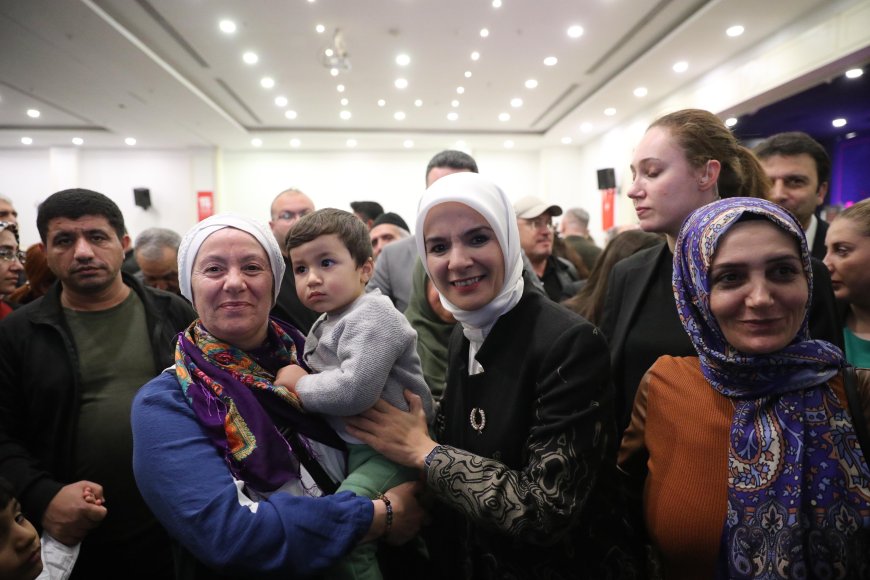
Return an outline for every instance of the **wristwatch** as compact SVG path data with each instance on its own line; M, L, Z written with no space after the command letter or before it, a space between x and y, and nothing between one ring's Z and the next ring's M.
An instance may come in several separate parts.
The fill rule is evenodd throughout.
M424 470L427 475L431 463L436 453L444 446L440 445L436 445L426 456L424 459Z

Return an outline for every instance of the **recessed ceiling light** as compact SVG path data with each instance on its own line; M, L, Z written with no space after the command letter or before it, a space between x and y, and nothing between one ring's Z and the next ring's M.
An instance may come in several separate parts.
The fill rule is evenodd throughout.
M237 27L234 21L228 19L224 19L219 22L219 29L223 32L227 34L231 34L236 33Z
M616 113L616 109L612 107L611 107L604 109L604 114L607 116L614 116Z
M263 143L262 139L258 138L253 138L251 141L251 145L255 147L261 147Z
M407 88L408 84L407 80L403 78L397 78L394 83L395 87L399 89L403 89Z
M348 148L352 148L356 147L358 143L356 139L347 139L346 141L346 145Z
M847 139L852 139L858 136L856 132L850 132L845 135L846 140Z
M516 97L511 99L510 103L512 107L517 108L522 107L523 103L523 99Z
M500 8L502 5L502 0L492 0L492 4L493 8Z
M503 112L498 115L498 119L503 122L509 121L511 117L509 113Z
M832 121L832 125L837 128L843 127L847 124L847 120L844 118L837 118Z
M79 137L75 137L71 139L71 141L75 146L80 146L84 144L84 140Z
M330 75L334 77L338 76L340 71L336 68L331 68L330 71Z
M727 127L733 127L738 123L738 119L735 117L729 117L724 122Z
M738 37L744 33L745 29L742 25L736 25L729 27L726 31L727 36L732 37Z
M349 99L345 98L343 98L340 100L340 104L343 106L348 106L349 102Z
M451 106L455 108L459 107L460 105L460 101L456 99L455 99L451 101Z
M41 114L39 110L30 108L26 112L27 116L31 117L32 118L39 118Z
M487 38L489 35L489 30L486 28L482 28L480 31L480 36L483 38Z
M464 76L466 78L471 78L472 76L472 72L470 71L465 71Z
M860 78L863 74L863 69L859 68L855 68L846 71L845 76L850 79Z
M346 88L345 85L341 84L339 84L338 86L337 84L336 90L340 93L341 93L345 92Z
M447 119L451 121L456 121L458 118L458 113L454 112L451 112L447 114Z
M129 146L135 146L137 142L136 138L130 137L129 137L124 139L125 143Z
M414 147L414 141L409 139L403 142L403 145L404 147L409 149Z
M553 56L548 56L550 57L546 57L543 61L544 66L554 66L558 63L558 59L557 58Z
M315 3L316 0L308 0L308 3Z
M242 58L245 63L251 65L255 64L259 61L259 57L255 52L251 51L246 51L248 52L243 53Z
M29 137L22 137L20 140L21 143L25 145L30 145L33 143L33 139Z
M416 99L413 104L417 107L422 107L423 103L424 102L420 99Z
M301 145L301 140L297 138L294 138L289 141L291 147L295 148L299 148Z
M647 96L649 90L645 87L638 87L634 89L633 93L635 97L641 98Z
M400 121L404 120L406 118L406 114L402 111L396 111L393 116L395 120Z
M510 140L505 140L503 144L504 147L509 149L514 147L514 141Z
M339 115L342 120L349 120L352 116L351 112L348 110L342 110Z
M570 137L566 136L561 139L561 143L567 145L569 145L573 143L573 139Z
M578 38L583 35L584 31L583 27L579 25L571 25L567 30L567 35L572 38Z
M324 55L327 57L332 57L334 54L334 50L331 48L326 48L324 51Z
M538 85L538 81L534 79L529 79L525 81L525 87L528 89L535 89Z
M285 111L284 116L289 120L295 120L298 116L297 112L294 110L289 110Z
M587 122L583 122L580 126L580 131L584 133L588 133L589 132L593 129L593 125L591 123Z
M274 87L275 86L275 82L273 78L266 76L268 77L263 77L260 81L261 87L265 88L266 89L270 89Z
M379 107L383 107L386 105L386 101L384 99L380 99L376 102Z
M465 90L464 87L460 86L456 88L456 93L462 95L460 94L464 94Z
M480 53L477 51L475 51L471 53L471 60L476 61L478 61L480 58Z
M688 68L688 62L684 61L679 61L674 64L672 68L674 72L680 73L685 72Z
M403 53L398 55L395 60L396 64L400 66L406 66L410 64L410 60L411 60L409 55Z
M318 34L321 34L325 32L325 26L321 24L317 24L319 25L316 25L315 29Z
M288 99L284 96L277 96L274 100L275 105L279 107L286 107L288 104Z

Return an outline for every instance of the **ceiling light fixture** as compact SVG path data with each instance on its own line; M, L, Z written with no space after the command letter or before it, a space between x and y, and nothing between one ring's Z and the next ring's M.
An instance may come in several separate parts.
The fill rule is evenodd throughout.
M688 68L688 62L684 61L679 61L674 64L672 68L674 72L680 73L685 72Z
M523 99L516 97L511 99L510 104L513 108L518 108L523 106Z
M79 137L75 137L71 139L71 141L75 146L80 146L84 144L84 140Z
M268 77L263 77L260 81L260 85L265 89L271 89L275 86L275 82L273 78L266 76Z
M633 93L635 97L642 98L648 95L648 89L645 87L638 87L634 89Z
M493 8L500 8L502 5L502 0L492 0L492 4Z
M346 145L348 148L352 148L356 147L358 143L356 139L347 139L346 141Z
M349 120L352 116L351 112L348 110L342 110L339 115L342 120Z
M546 57L543 61L544 66L554 66L558 63L558 59L557 58L553 56L548 56L550 57Z
M255 147L261 147L263 143L262 139L258 138L253 138L251 141L251 145Z
M735 25L726 29L726 35L730 37L739 37L744 33L745 29L742 25Z
M386 105L386 101L384 99L380 99L376 102L379 107L383 107Z
M291 138L289 143L291 147L295 148L299 148L301 145L301 140L297 138L293 138L292 140Z
M458 113L454 112L451 112L447 114L447 119L450 121L456 121L458 118Z
M422 107L423 103L424 102L420 99L416 99L413 104L417 107Z
M503 144L504 148L510 149L514 147L514 141L510 140L505 140Z
M727 127L733 127L738 123L738 119L735 117L728 117L724 122Z
M537 88L538 84L538 81L534 79L527 79L524 84L527 89L533 89Z
M464 76L466 78L471 78L472 76L472 72L470 71L465 71Z
M406 114L402 111L396 111L393 116L394 116L394 119L398 121L402 121L406 118Z
M570 137L566 136L561 139L561 143L565 145L569 145L573 143L573 139Z
M134 146L138 143L136 139L132 137L127 137L124 141L126 145L130 146Z
M225 34L234 34L236 31L236 23L231 20L227 18L218 22L218 28Z
M472 61L478 61L480 58L480 53L477 51L475 51L471 53L470 57Z
M846 71L845 76L850 79L855 79L861 77L863 74L863 69L859 68L854 68Z
M456 108L460 106L460 101L456 99L455 99L451 101L451 106L454 108Z
M846 125L848 121L844 118L837 118L832 121L832 125L836 128L840 128Z
M460 86L456 88L456 93L462 95L460 94L464 94L465 90L464 87Z
M246 51L248 52L243 53L242 58L245 63L249 65L254 65L259 61L259 57L256 52L250 51Z
M345 92L346 88L345 85L341 84L339 84L338 86L337 84L336 90L340 93L341 93Z
M414 146L414 141L409 139L403 142L403 146L408 149L413 148Z
M297 112L294 110L286 110L284 114L285 118L289 120L295 120L298 116Z
M20 142L25 145L30 145L33 143L33 139L25 136L20 139Z
M275 105L282 108L287 106L288 104L288 99L284 96L277 96L274 100Z
M41 115L40 111L36 109L31 108L26 111L27 116L31 117L32 118L39 118Z
M319 25L316 25L315 29L318 34L321 34L325 32L325 26L321 24L317 24Z
M609 116L614 116L616 113L616 109L612 107L609 107L604 110L604 115Z
M397 56L395 60L396 64L400 66L405 66L409 65L411 60L409 55L402 53Z
M340 100L340 104L343 106L348 106L349 102L349 99L345 98L343 98Z
M583 35L584 31L583 27L579 25L571 25L567 30L567 35L571 38L577 39Z
M479 33L481 38L487 38L489 35L489 30L486 28L482 28Z
M321 63L324 67L330 69L331 76L336 76L341 72L346 72L351 70L351 64L341 29L337 28L333 34L332 42L321 52Z
M403 89L407 88L408 84L407 80L403 78L397 78L394 82L394 86L399 89Z
M498 115L498 117L499 121L504 122L509 121L511 117L509 113L503 112Z

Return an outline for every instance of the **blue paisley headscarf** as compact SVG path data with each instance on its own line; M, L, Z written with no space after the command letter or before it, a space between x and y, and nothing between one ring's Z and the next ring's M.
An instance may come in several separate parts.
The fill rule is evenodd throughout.
M851 417L827 382L839 373L844 364L843 354L834 344L809 338L808 318L812 289L811 259L801 226L789 212L766 200L751 198L731 198L716 201L695 211L683 225L675 246L673 287L680 319L699 355L702 372L714 389L732 400L735 409L729 437L728 502L717 571L720 578L870 578L870 471L857 441ZM781 351L757 355L743 354L728 343L710 308L711 281L709 275L716 249L731 227L749 214L773 223L796 240L808 285L808 300L803 322L795 338Z

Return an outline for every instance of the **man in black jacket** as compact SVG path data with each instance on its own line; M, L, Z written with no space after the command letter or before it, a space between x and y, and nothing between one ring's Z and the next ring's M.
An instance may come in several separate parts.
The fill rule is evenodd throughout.
M172 567L169 540L141 499L132 474L132 439L129 420L131 400L139 387L174 362L174 336L196 317L188 302L172 294L143 286L137 279L120 271L129 242L120 208L106 196L89 190L73 189L52 194L38 208L37 225L49 266L59 280L47 295L19 309L0 323L0 475L12 481L26 516L48 534L68 545L83 544L71 578L172 578ZM87 486L106 499L104 508L84 501L83 492Z

